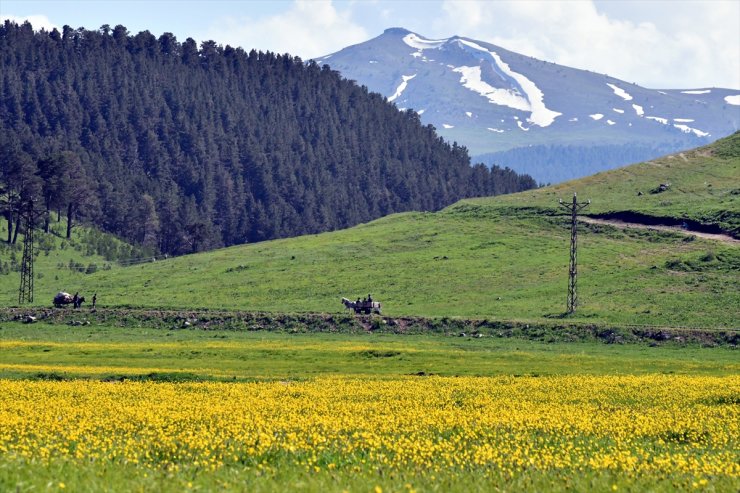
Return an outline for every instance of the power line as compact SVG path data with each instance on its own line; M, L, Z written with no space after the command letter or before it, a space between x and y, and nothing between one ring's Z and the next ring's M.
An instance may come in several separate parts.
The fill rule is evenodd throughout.
M592 202L589 200L585 203L578 204L576 194L574 192L572 204L566 204L560 198L559 205L567 210L571 213L571 236L570 253L569 276L569 280L567 304L567 313L571 314L575 312L577 304L577 226L577 213L589 205Z

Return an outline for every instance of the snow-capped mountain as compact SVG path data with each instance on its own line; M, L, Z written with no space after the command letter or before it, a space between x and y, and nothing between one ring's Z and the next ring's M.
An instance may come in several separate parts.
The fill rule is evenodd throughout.
M531 174L541 181L559 181L710 142L740 129L740 90L709 88L685 90L649 89L605 75L558 65L518 54L488 43L458 36L434 41L401 28L392 28L378 37L315 60L383 95L402 109L414 109L424 123L433 124L444 138L466 146L477 161L492 162Z

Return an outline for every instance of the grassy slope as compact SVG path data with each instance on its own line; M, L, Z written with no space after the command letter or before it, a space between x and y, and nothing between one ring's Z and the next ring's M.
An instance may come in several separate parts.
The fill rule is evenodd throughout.
M740 131L734 135L704 147L609 171L537 190L504 196L471 200L466 202L477 206L551 209L559 199L571 200L573 193L577 192L581 200L591 199L592 203L584 214L600 214L623 211L633 211L652 216L694 220L707 224L719 224L726 231L740 232ZM663 183L671 183L670 189L661 193L649 193Z
M91 274L86 273L93 270L104 271L120 268L117 261L106 258L97 251L106 248L113 257L128 259L132 256L141 256L137 249L130 246L110 235L84 227L73 228L71 240L67 240L62 236L66 230L66 223L64 219L58 223L54 223L51 228L52 233L48 234L37 231L35 235L34 284L34 304L48 306L56 293L63 290L72 293L79 290L83 280ZM11 270L7 273L0 273L0 306L17 305L20 280L19 271ZM9 245L4 241L7 237L7 223L4 219L0 223L0 263L11 265L13 257L19 266L23 256L23 242L24 234L20 234L15 245ZM98 248L102 243L106 246Z
M606 173L562 185L511 196L464 201L438 213L401 213L344 231L236 247L85 276L77 281L82 294L97 291L103 306L199 307L290 312L340 312L339 298L364 296L369 292L384 303L384 312L390 315L484 317L518 320L540 320L562 314L565 305L569 238L568 221L556 207L556 199L578 189L579 197L592 197L591 213L626 209L673 216L714 217L721 211L731 211L722 217L737 217L740 182L737 151L740 134L711 147ZM704 240L686 241L682 235L644 231L623 231L601 226L583 226L579 246L579 310L574 319L583 321L702 327L737 327L740 302L737 288L740 253L737 247ZM40 283L36 287L38 304L45 305L58 287ZM653 195L647 190L669 180L671 191ZM0 288L3 299L13 300L13 289ZM645 193L637 197L636 186Z

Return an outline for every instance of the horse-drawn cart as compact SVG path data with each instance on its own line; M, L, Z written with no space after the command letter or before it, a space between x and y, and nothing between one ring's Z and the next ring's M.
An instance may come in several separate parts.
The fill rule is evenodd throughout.
M355 314L369 314L373 313L377 314L381 314L381 303L376 301L361 300L353 301L346 298L342 298L342 302L346 308L350 310L354 310Z
M68 293L64 292L58 292L53 299L53 303L56 308L60 308L65 305L76 303L74 297ZM77 302L78 306L85 301L84 297L78 297ZM74 307L77 308L77 306Z

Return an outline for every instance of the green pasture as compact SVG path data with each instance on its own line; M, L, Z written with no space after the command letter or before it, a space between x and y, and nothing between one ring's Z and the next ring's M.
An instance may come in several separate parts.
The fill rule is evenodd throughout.
M260 331L130 328L93 325L76 327L39 323L31 326L15 322L0 324L0 378L104 379L203 380L242 381L246 380L301 379L324 375L341 375L397 377L405 375L478 376L514 375L619 374L657 373L723 375L740 372L736 350L729 347L708 348L697 345L670 344L654 347L647 344L612 345L597 342L549 343L513 338L428 335L291 333Z
M383 313L392 316L462 317L513 320L540 320L561 316L565 310L570 232L565 218L534 215L511 216L462 204L438 213L409 213L394 215L347 230L223 249L76 277L67 289L85 294L96 292L102 306L140 306L158 308L205 308L290 313L303 312L340 313L343 309L340 297L354 298L371 294L383 303ZM737 327L739 300L737 286L740 251L736 246L691 239L678 234L646 231L621 231L607 226L582 226L579 247L579 309L573 319L594 322L701 327ZM35 305L48 306L60 283L44 283L45 277L37 282ZM16 286L6 286L2 295L12 304Z
M87 491L102 492L125 491L180 493L184 491L275 492L291 491L295 492L400 493L463 493L493 491L503 493L534 492L604 492L625 491L665 493L680 491L703 491L712 492L737 491L738 481L728 477L697 478L691 475L674 475L663 477L647 475L628 478L620 471L583 472L563 471L558 472L533 470L523 474L509 475L487 468L483 470L453 471L444 470L432 472L420 469L390 469L368 465L352 469L312 472L281 464L277 460L273 469L255 472L249 468L230 467L208 472L197 466L185 466L176 472L127 464L113 467L102 465L83 467L62 460L45 464L0 461L0 488L20 492L43 491Z
M343 334L299 334L259 331L130 328L96 325L74 327L41 323L29 325L6 321L0 325L0 378L53 379L83 378L115 382L122 379L184 382L202 380L238 381L299 380L329 375L342 375L357 378L391 378L406 375L512 375L533 376L579 374L605 375L626 374L651 374L733 375L740 370L735 348L710 348L672 344L653 347L646 344L548 343L516 339L455 337L436 335ZM626 475L618 471L528 471L511 475L494 469L429 471L410 468L388 468L361 463L335 470L307 470L276 456L268 469L234 465L214 471L203 470L196 464L183 464L179 469L165 469L133 464L81 463L61 460L29 461L0 457L0 489L18 491L204 491L342 491L361 492L574 491L673 491L699 488L708 491L731 491L738 483L730 476L708 477L674 474L668 476Z

